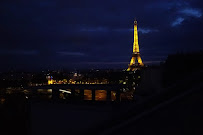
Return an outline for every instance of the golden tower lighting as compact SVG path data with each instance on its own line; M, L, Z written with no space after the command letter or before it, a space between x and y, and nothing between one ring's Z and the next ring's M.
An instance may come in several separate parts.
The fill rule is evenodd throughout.
M144 66L144 65L140 56L139 48L138 39L137 23L137 22L135 19L134 24L134 37L133 50L132 57L129 65L128 66L127 72L128 71L134 71L139 68ZM137 59L137 64L136 62Z

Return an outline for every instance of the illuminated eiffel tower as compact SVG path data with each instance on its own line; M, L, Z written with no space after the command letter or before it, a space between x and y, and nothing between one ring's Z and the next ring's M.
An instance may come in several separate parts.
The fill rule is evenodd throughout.
M133 52L131 60L129 65L128 66L127 72L128 71L134 71L140 68L141 67L145 66L144 65L140 56L138 41L138 35L137 26L137 22L135 19L134 24L134 39L133 48ZM137 58L137 62L136 64L136 60Z

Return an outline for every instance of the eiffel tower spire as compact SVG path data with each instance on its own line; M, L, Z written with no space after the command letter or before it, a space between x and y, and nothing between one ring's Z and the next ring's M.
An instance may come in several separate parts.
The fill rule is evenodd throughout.
M144 65L140 56L139 48L138 39L137 23L136 19L135 18L134 25L134 39L133 48L133 52L131 60L129 65L127 71L134 71L139 68L143 66L144 66ZM137 64L136 62L137 59Z

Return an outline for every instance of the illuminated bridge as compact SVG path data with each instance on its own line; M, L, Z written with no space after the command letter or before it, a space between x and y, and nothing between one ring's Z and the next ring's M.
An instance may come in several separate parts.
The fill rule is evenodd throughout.
M64 99L73 100L71 101L78 100L82 100L101 101L120 101L121 99L121 95L126 87L126 85L120 84L116 85L112 84L55 84L51 85L44 85L25 88L31 92L31 97L35 97L41 95L49 95L49 99L50 98L55 101L55 100Z

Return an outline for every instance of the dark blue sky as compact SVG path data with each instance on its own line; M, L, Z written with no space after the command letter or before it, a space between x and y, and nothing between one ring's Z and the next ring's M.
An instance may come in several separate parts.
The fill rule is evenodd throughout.
M133 41L133 21L136 16L138 24L140 52L144 63L147 64L158 63L166 59L167 55L179 51L194 51L202 49L203 21L202 12L203 14L203 0L144 0L82 0L0 0L0 58L1 62L0 71L4 71L12 68L22 70L32 70L50 68L56 69L63 68L75 69L86 68L126 68L131 58Z

